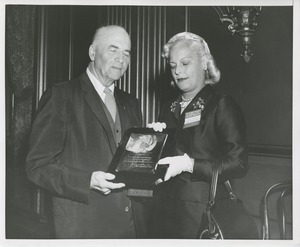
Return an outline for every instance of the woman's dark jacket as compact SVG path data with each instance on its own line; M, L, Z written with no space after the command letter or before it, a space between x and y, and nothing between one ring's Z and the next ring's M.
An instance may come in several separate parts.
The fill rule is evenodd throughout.
M214 91L212 86L206 85L194 98L180 115L180 107L181 95L176 99L169 102L163 107L159 117L159 122L166 122L167 128L176 129L168 155L173 156L186 154L195 159L193 174L185 172L159 185L155 192L156 196L160 196L165 201L169 199L173 201L172 208L166 209L172 219L165 219L173 222L174 230L177 224L183 224L179 218L175 223L174 218L179 217L190 217L196 219L193 224L189 223L187 227L193 227L193 229L185 229L186 232L193 232L196 228L200 226L201 216L195 209L194 203L205 203L208 201L211 176L213 166L218 166L221 181L245 176L248 170L247 155L246 126L243 115L240 108L231 97L219 94ZM185 113L196 110L203 104L200 123L196 126L184 128ZM180 206L173 203L180 200ZM173 210L173 214L169 212Z

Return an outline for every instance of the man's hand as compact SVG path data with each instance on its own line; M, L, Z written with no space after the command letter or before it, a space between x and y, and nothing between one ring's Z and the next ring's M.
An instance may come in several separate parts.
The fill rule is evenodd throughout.
M115 183L107 181L109 180L113 180L115 177L116 176L110 173L106 173L101 171L97 171L92 173L90 184L90 188L93 189L97 190L101 192L105 195L107 195L111 193L111 190L120 188L125 187L125 184L123 183Z
M146 128L147 127L148 128L152 128L154 131L161 132L166 128L166 124L164 122L160 123L162 122L155 122L147 124Z
M167 157L159 160L157 164L169 164L169 166L166 172L164 179L164 181L168 181L170 178L178 175L183 172L188 172L193 173L194 159L191 159L187 154L183 154L185 155L179 156Z

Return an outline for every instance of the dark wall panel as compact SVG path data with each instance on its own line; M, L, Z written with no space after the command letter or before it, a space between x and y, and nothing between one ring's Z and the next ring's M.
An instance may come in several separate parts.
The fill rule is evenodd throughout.
M218 87L220 91L232 95L237 101L242 108L248 125L248 138L249 144L272 146L280 146L291 147L292 135L292 40L293 37L292 32L293 11L292 7L280 6L276 7L264 6L258 20L258 26L253 38L253 43L252 48L254 55L251 59L250 63L245 63L240 55L243 49L241 40L238 35L232 36L227 29L228 22L221 24L216 13L211 7L191 7L190 20L190 30L200 35L207 41L221 71L222 77Z
M72 60L71 58L72 66L72 77L75 77L79 75L84 72L90 60L88 54L88 50L91 43L95 30L101 25L107 24L106 20L107 18L107 7L91 6L75 6L71 8L73 12L72 21Z
M69 76L69 61L70 49L69 51L70 43L70 31L71 9L69 6L47 6L44 10L45 15L41 18L45 18L45 24L44 28L45 36L45 44L46 44L44 52L45 52L44 62L46 66L45 67L45 81L47 84L47 88L54 84L61 81L68 80ZM41 6L39 6L39 10L41 11Z

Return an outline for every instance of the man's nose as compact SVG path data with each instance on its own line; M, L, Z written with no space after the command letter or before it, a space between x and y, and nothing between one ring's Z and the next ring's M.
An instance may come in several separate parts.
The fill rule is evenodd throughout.
M124 62L124 57L123 53L119 52L121 53L118 53L115 59L117 62L122 63Z

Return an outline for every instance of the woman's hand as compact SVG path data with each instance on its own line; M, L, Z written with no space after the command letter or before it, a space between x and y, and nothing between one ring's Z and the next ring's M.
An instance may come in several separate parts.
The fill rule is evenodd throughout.
M193 173L194 159L191 159L187 154L183 154L185 155L179 156L167 157L159 160L158 162L158 166L160 164L169 164L169 166L166 172L164 179L164 181L168 181L171 177L174 177L182 173L183 172L188 172Z

